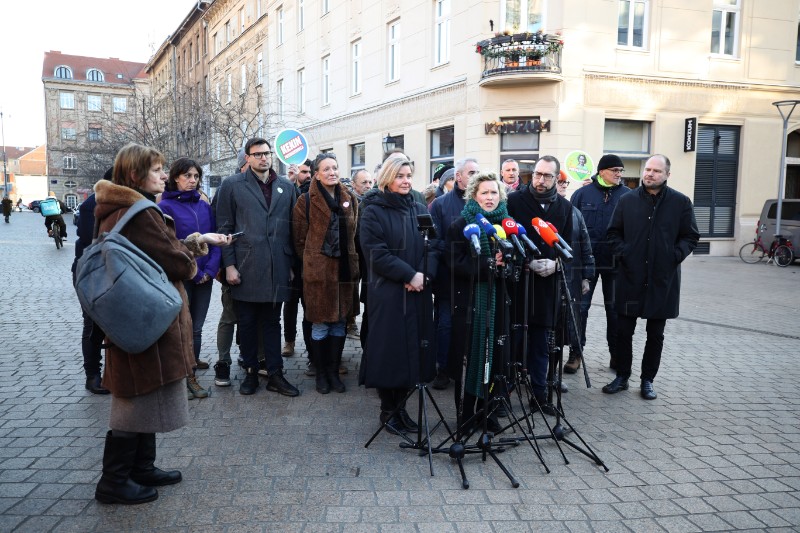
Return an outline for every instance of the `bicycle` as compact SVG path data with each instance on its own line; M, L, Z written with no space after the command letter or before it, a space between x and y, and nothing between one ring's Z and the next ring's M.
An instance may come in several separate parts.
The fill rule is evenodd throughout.
M50 229L48 230L50 235L54 240L57 249L61 249L63 246L63 240L61 236L61 229L57 222L53 222Z
M765 246L761 238L761 233L757 229L757 235L753 242L747 243L740 248L739 252L739 256L742 261L749 264L754 264L760 262L766 255L768 258L768 263L773 262L778 266L785 267L792 263L795 256L793 246L791 241L780 235L776 235L769 247ZM759 229L762 231L767 228L763 226Z

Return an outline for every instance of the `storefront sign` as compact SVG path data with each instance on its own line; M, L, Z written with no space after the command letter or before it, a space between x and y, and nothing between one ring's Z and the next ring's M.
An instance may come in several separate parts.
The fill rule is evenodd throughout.
M537 118L530 120L516 120L500 121L485 123L485 134L524 134L539 133L543 131L550 132L550 120L543 122Z
M684 143L683 152L692 152L696 150L697 132L697 118L689 118L685 120Z

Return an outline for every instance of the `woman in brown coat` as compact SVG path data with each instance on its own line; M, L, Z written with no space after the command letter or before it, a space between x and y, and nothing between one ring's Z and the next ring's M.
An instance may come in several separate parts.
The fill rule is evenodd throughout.
M182 478L179 471L164 472L154 466L156 451L155 433L173 431L188 423L188 402L186 392L186 377L192 374L194 363L191 320L182 281L193 277L196 273L195 256L207 254L207 244L224 245L229 243L229 237L213 233L189 235L183 242L176 239L172 219L165 219L156 208L138 213L120 232L160 265L183 298L183 306L178 316L156 343L141 353L128 354L107 339L108 344L103 384L112 394L109 430L106 436L102 476L96 488L95 498L102 503L137 504L155 500L159 493L152 487L178 483ZM95 185L97 205L95 211L99 232L109 232L135 202L145 198L155 201L155 195L163 191L167 176L163 169L164 157L156 150L130 143L119 151L115 159L112 183L102 180Z
M345 392L345 387L339 377L338 371L345 340L347 318L354 304L354 288L358 278L358 258L354 240L358 208L357 197L339 182L339 173L335 154L319 154L313 162L313 177L308 193L300 195L293 212L293 229L296 253L302 259L303 295L306 303L305 318L312 322L312 332L309 350L310 359L316 368L316 390L322 394L328 394L332 388L337 392Z

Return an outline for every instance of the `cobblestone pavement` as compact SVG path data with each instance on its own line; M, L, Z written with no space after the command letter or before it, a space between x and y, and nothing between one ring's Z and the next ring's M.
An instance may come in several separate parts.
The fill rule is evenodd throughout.
M13 214L10 224L0 224L3 281L2 352L0 359L0 531L304 531L378 532L657 531L797 531L800 526L800 424L798 420L800 266L745 265L736 258L689 257L684 267L681 317L668 322L662 367L655 384L659 399L649 402L640 399L634 378L630 391L608 397L599 388L613 377L607 368L602 307L592 307L586 352L593 388L584 388L582 374L565 377L571 391L563 397L569 420L609 467L609 472L567 447L565 464L552 441L540 442L549 475L527 445L499 455L521 483L515 490L497 466L473 454L464 461L471 488L462 490L457 467L445 454L434 456L435 477L429 474L426 458L398 447L398 438L382 433L367 450L363 446L378 426L377 395L355 385L361 349L350 339L346 351L348 393L318 395L311 378L304 376L305 354L286 359L289 380L300 385L303 395L292 400L261 389L253 396L238 395L239 369L233 387L214 387L212 369L199 373L199 381L213 392L208 399L190 401L192 421L188 427L158 437L159 466L183 470L183 483L162 488L156 502L132 507L101 505L94 500L110 399L84 391L80 349L80 313L69 275L75 228L70 224L70 243L59 252L45 234L39 214ZM214 362L219 293L216 287L203 344L203 357ZM431 391L450 421L453 417L451 390ZM641 326L633 347L638 355L643 347ZM634 377L638 376L639 357L635 357Z

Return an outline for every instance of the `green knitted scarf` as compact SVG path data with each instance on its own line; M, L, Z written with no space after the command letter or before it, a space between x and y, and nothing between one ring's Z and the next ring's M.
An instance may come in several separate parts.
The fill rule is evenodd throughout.
M490 318L488 352L486 345L486 316L494 317L496 305L494 290L490 295L488 282L476 282L474 289L474 307L471 336L471 343L465 383L465 391L479 398L483 398L484 353L486 356L486 364L491 368L494 346L494 320ZM508 216L506 201L501 201L496 209L491 212L484 211L474 199L469 199L461 213L467 224L476 223L476 216L479 212L493 224L501 224L502 220ZM491 253L488 237L482 229L480 234L481 252L481 258L488 258Z

